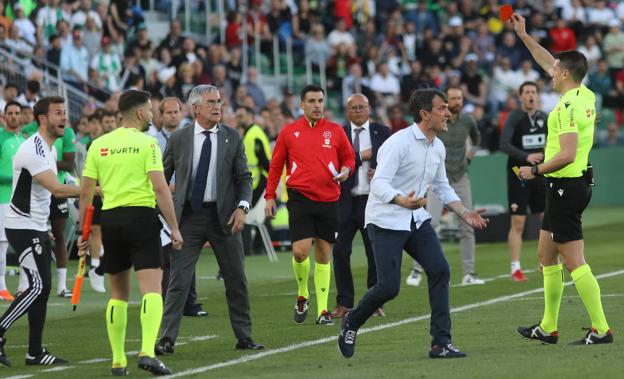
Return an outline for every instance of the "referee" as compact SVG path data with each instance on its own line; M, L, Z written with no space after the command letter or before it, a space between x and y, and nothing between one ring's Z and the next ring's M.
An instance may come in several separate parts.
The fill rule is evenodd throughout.
M300 105L305 115L294 122L283 127L278 136L270 166L265 197L265 215L270 218L274 218L276 209L276 190L286 164L288 196L289 228L292 244L293 258L292 263L298 287L298 292L293 320L300 325L307 317L309 299L308 280L310 269L309 253L314 240L315 266L314 280L316 293L318 318L315 324L322 325L334 325L331 315L327 309L331 271L330 265L331 243L335 242L338 222L338 202L340 194L340 183L346 181L355 167L355 153L342 127L323 118L324 102L324 89L315 85L307 85L302 89Z
M138 367L157 375L171 374L170 370L155 357L154 347L162 316L163 304L161 293L162 270L160 236L161 226L155 209L156 201L172 231L172 242L174 249L181 249L182 240L174 212L171 194L164 177L160 149L155 139L143 133L147 131L152 120L151 104L148 93L130 89L119 97L119 109L123 117L123 126L95 140L88 151L83 176L80 203L80 223L84 223L86 206L92 203L96 185L99 180L103 196L101 223L103 245L106 252L102 263L104 271L110 275L111 295L106 312L106 321L109 339L113 354L112 373L115 377L127 375L127 361L124 349L128 301L130 289L130 269L134 266L143 296L141 306L142 347L139 354ZM79 247L85 250L88 246L88 241L79 241Z
M547 131L547 115L538 108L539 91L536 83L528 81L521 84L519 91L521 103L521 109L513 110L506 119L500 142L500 149L508 155L507 170L507 182L509 211L511 215L511 224L508 235L508 241L511 265L511 279L515 282L523 282L528 280L521 269L520 260L522 241L522 236L526 219L527 210L529 206L532 214L536 214L542 219L545 206L545 183L543 175L527 182L521 181L513 170L514 167L518 167L536 164L543 162Z
M553 88L563 96L548 117L548 131L544 163L521 167L519 172L521 179L530 180L541 175L546 176L546 206L538 246L538 256L543 266L545 307L542 322L529 327L520 327L516 330L521 336L550 344L556 343L558 339L557 325L559 309L564 288L563 277L563 266L558 259L561 254L567 270L571 273L574 284L591 319L591 328L583 338L572 343L579 345L613 343L613 335L607 323L602 306L599 285L585 260L581 218L584 210L590 201L592 176L588 166L588 158L593 142L596 113L594 93L581 83L588 70L587 57L576 51L561 52L555 58L526 33L524 18L514 13L511 21L515 30L540 66L553 77Z

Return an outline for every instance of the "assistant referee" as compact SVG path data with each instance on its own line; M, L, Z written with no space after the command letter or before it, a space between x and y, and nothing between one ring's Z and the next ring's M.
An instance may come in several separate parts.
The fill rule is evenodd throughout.
M170 370L155 357L154 348L162 317L163 303L161 292L162 269L160 237L161 226L155 208L157 201L166 221L171 228L173 248L179 250L183 244L175 216L171 194L164 177L160 147L155 139L143 133L147 131L152 120L151 104L148 92L128 90L119 97L119 109L123 118L122 127L93 141L88 153L83 174L80 202L80 221L83 225L87 205L92 202L96 184L99 180L103 196L101 223L103 245L106 252L102 262L104 270L110 277L111 295L106 312L106 323L113 356L112 373L115 377L127 375L127 361L124 349L128 301L130 289L130 268L134 266L142 295L141 307L142 346L138 361L138 367L157 375L171 374ZM85 250L88 246L88 241L79 241L79 247Z
M562 266L559 260L560 254L567 269L571 274L576 288L591 319L592 327L583 338L572 343L581 345L613 343L613 335L607 323L601 302L600 288L589 266L585 261L581 217L591 198L591 175L588 169L588 158L593 142L596 113L594 93L581 83L588 70L587 58L576 50L563 52L554 57L526 33L524 17L514 14L511 21L519 37L527 47L537 62L553 79L553 88L563 96L548 118L548 134L546 142L544 163L521 167L519 172L522 179L530 180L540 175L546 176L546 206L538 246L538 255L543 266L545 307L543 321L530 327L520 327L516 330L521 336L550 344L557 343L558 337L557 326L559 309L564 288Z

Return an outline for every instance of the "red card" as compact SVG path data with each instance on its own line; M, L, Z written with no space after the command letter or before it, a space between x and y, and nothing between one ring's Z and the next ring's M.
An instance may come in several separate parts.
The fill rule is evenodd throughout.
M507 4L505 5L500 6L499 10L500 14L500 19L505 22L512 18L511 17L513 13L513 9L511 5Z

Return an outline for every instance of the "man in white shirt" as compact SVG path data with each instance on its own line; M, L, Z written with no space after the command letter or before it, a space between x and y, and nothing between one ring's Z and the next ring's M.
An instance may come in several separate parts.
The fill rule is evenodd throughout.
M13 160L13 191L10 205L5 217L5 227L7 239L19 256L20 267L26 275L29 283L28 288L18 296L0 318L0 364L9 367L10 363L4 351L6 341L5 334L15 321L27 313L30 333L28 351L26 358L26 365L49 365L66 364L67 361L54 356L42 346L42 336L51 284L50 264L52 257L52 249L47 224L49 218L51 195L59 198L78 197L80 193L78 187L59 183L57 177L56 150L54 146L55 139L64 136L67 119L64 106L65 99L61 97L47 97L40 100L34 107L34 114L40 130L20 145Z
M425 195L430 185L436 197L465 222L473 227L483 229L488 221L482 218L478 212L467 209L450 186L446 176L444 144L436 137L437 133L446 132L450 116L445 93L433 88L417 89L411 96L409 106L415 122L411 127L401 130L389 138L379 150L377 170L370 184L370 193L366 208L365 223L372 243L377 269L377 284L368 290L357 306L342 321L338 344L339 349L345 358L353 357L357 331L378 308L398 295L401 279L401 262L403 249L422 265L427 275L431 313L430 333L433 337L429 354L430 358L459 358L467 356L452 344L449 293L450 268L445 258L438 239L430 223L431 216L424 208L427 202Z

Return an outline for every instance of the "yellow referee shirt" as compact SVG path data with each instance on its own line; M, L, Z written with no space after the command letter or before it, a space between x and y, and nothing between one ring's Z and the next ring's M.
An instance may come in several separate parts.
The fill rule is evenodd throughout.
M549 114L548 121L548 132L547 141L545 149L545 161L547 162L561 150L559 139L560 135L567 133L578 133L578 142L576 156L574 162L556 171L546 174L547 177L562 178L573 178L582 176L585 169L586 171L589 153L593 144L594 130L594 126L596 115L596 111L595 107L596 99L594 93L581 83L580 87L569 90L562 96L554 110Z
M121 127L93 141L87 155L83 176L99 181L103 196L103 210L121 207L139 206L155 208L156 203L156 197L148 173L152 171L163 171L162 159L160 149L156 139L145 134L134 128Z

